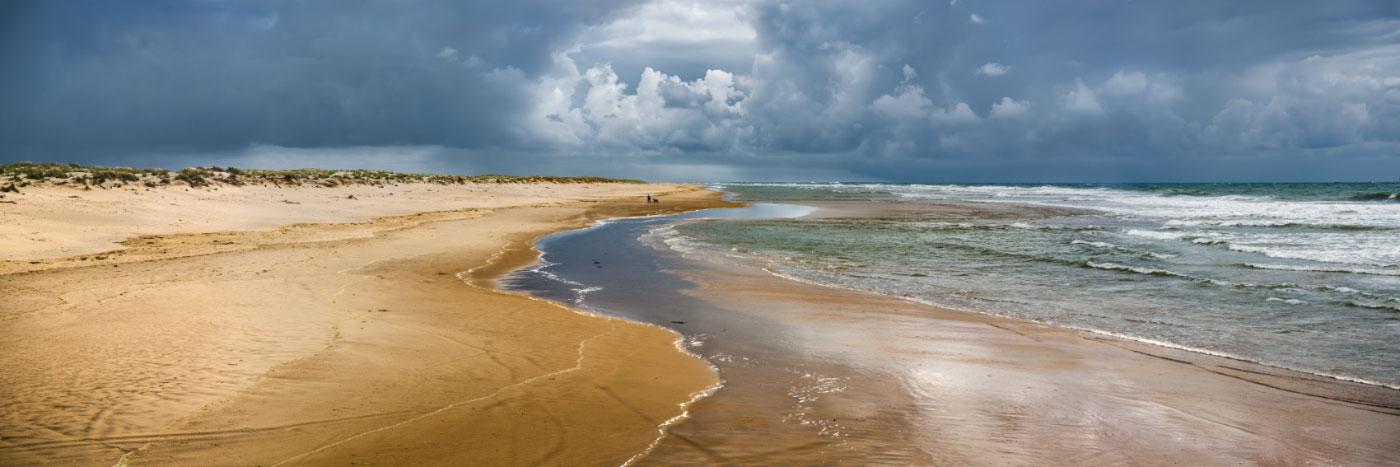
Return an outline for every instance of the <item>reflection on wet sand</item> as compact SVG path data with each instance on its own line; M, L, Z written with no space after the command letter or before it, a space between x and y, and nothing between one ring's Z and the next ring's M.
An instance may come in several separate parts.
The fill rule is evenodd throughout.
M789 409L752 402L761 387L739 388L740 375L751 371L753 380L783 381L787 368L805 368L802 362L733 370L720 366L729 388L692 409L694 419L672 430L678 437L653 458L660 465L694 460L700 447L769 462L821 462L855 458L891 463L1060 464L1168 464L1301 463L1384 464L1400 457L1388 440L1400 435L1400 393L1384 388L1332 381L1257 365L1098 337L1051 326L940 309L887 297L793 283L756 271L707 269L684 271L702 286L687 293L715 306L770 317L800 330L786 333L781 345L839 384L840 391L819 395L819 403L804 407L806 416L833 422L817 434L836 446L828 451L789 449L778 452L761 431L749 425L750 437L725 436L741 418L705 418L706 409L736 413L747 404L750 424L776 426ZM814 381L786 377L794 389Z

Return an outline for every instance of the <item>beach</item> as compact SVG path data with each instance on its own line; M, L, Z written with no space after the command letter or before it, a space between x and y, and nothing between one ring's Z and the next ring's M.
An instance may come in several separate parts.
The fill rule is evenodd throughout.
M663 423L682 414L684 404L714 384L716 376L706 363L676 348L677 335L655 327L578 313L550 303L490 289L492 276L533 261L532 239L544 234L588 225L592 220L724 205L714 193L676 185L582 184L403 184L394 186L173 188L133 191L45 188L7 197L4 205L0 319L5 374L0 382L0 465L226 465L622 463L648 449ZM647 194L664 195L662 204L644 204Z
M1400 465L1400 0L1266 2L826 1L118 1L10 0L0 6L0 445L0 466L61 466L1349 466Z
M685 232L747 223L972 220L1012 221L1082 215L1081 210L1004 204L882 205L862 201L740 206L695 185L571 184L407 184L394 186L161 188L136 192L36 188L5 205L0 364L9 369L0 381L0 465L775 465L847 463L897 465L1387 465L1400 460L1400 390L1020 318L953 308L818 282L752 259L748 247L700 248Z

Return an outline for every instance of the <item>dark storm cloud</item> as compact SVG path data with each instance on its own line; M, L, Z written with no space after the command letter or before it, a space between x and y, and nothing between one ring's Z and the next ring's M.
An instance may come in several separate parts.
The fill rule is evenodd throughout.
M96 161L232 161L372 165L440 170L540 172L596 168L595 174L675 179L809 179L813 177L947 181L1103 180L1360 179L1400 169L1400 9L1382 1L1283 2L1149 1L1024 2L932 1L827 2L649 0L611 3L551 1L481 2L12 2L0 7L0 96L7 111L0 115L4 159L80 159Z
M606 18L626 3L547 1L465 2L324 1L320 2L69 2L63 1L11 2L5 7L0 88L7 110L0 121L0 132L11 154L42 158L115 152L220 150L260 143L292 146L439 144L469 147L504 144L511 140L513 115L526 103L524 82L551 64L551 53L583 26Z
M1339 111L1324 102L1338 97L1389 109L1384 95L1392 85L1368 83L1400 72L1397 68L1397 8L1388 2L1102 2L976 2L770 3L756 8L756 22L764 51L774 54L773 70L754 70L760 81L781 91L754 94L750 104L766 109L774 121L790 110L765 104L791 101L833 109L820 101L849 96L873 99L872 93L886 93L904 103L923 103L925 114L967 103L980 118L994 117L993 106L1007 99L1026 102L1034 119L1012 124L1001 122L947 129L933 123L912 136L866 117L847 125L829 121L817 135L842 138L844 147L859 139L867 152L891 145L904 157L1023 156L1027 155L1169 157L1193 150L1234 151L1202 132L1232 99L1249 99L1256 108L1282 96L1301 133L1318 133L1306 127L1334 120ZM1357 77L1356 89L1323 89L1304 83L1323 84L1332 73ZM802 134L803 128L778 127L794 150L803 150L814 134ZM1347 137L1314 139L1324 147L1355 141ZM1345 55L1370 50L1372 61L1348 60ZM907 64L918 74L902 84L901 66ZM1372 132L1368 138L1394 141L1396 133ZM793 100L792 94L820 97ZM865 82L842 89L841 83ZM1288 128L1253 128L1263 132Z

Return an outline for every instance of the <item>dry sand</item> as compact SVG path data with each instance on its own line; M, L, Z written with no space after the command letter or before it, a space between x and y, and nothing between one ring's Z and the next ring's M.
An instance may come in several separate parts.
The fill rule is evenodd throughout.
M409 215L429 211L448 211L472 208L493 208L557 202L612 199L618 197L642 198L648 193L677 189L673 185L597 184L488 184L442 185L431 184L361 185L330 188L312 185L280 187L262 185L191 188L180 185L158 188L133 187L86 190L74 187L26 188L24 194L8 194L0 208L0 262L78 258L117 249L147 245L139 236L257 230L270 232L292 224L364 222L377 217ZM337 238L337 232L316 231L327 239ZM16 266L6 264L0 273L13 272Z
M658 425L682 413L682 404L717 381L707 363L677 350L675 334L655 327L572 312L556 305L488 288L491 276L534 260L529 244L541 234L581 226L598 218L666 212L723 204L715 194L684 186L541 184L311 188L235 187L122 191L45 188L7 197L0 210L0 393L0 465L105 465L498 464L618 464L643 451L659 436ZM645 193L674 192L661 204L642 204Z

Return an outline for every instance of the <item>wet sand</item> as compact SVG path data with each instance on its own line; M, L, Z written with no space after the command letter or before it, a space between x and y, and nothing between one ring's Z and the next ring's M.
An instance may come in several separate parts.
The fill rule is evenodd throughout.
M692 407L693 418L676 426L648 459L655 465L696 464L723 461L766 463L882 460L893 464L1054 465L1394 465L1400 457L1400 391L1347 382L1029 322L932 307L883 296L795 283L757 271L711 267L680 272L700 284L688 293L717 308L737 310L781 323L782 332L767 337L803 360L793 361L757 350L748 360L720 368L727 387ZM791 435L757 442L732 431L737 425L752 433L781 432ZM810 437L796 436L792 423L808 424ZM769 393L769 403L745 393Z
M671 328L686 335L689 347L719 367L724 387L690 407L691 417L675 425L640 465L777 465L842 463L904 465L1392 465L1400 460L1400 390L1354 383L1024 321L930 306L885 296L798 283L753 268L687 259L650 239L651 246L632 241L659 222L631 227L622 222L595 231L545 239L543 244L551 273L580 283L557 285L526 273L511 276L512 286L571 304L579 287L599 287L577 305ZM949 218L962 212L924 214Z
M661 205L642 204L645 193L693 190L683 186L574 185L494 188L486 186L450 193L456 205L433 204L443 186L403 187L394 196L417 197L417 209L436 212L373 218L382 212L341 207L334 222L221 233L175 231L114 215L91 231L138 234L120 252L89 253L107 244L78 235L62 242L93 258L53 258L48 250L3 263L9 273L0 276L0 368L0 465L267 465L384 464L392 465L619 464L644 451L660 434L658 426L682 413L682 405L716 382L709 365L675 348L677 335L659 328L573 312L557 305L489 288L494 276L534 260L529 244L540 235L585 225L593 219L676 211L723 204L709 191L669 195ZM61 204L66 194L30 193L20 200L52 211L8 212L8 219L39 218L79 224L87 213ZM236 202L205 191L206 204L188 216L215 224L232 214L211 208ZM251 194L247 209L281 209L280 192ZM159 198L132 198L124 209L152 213ZM348 196L326 188L310 191L331 200ZM269 225L285 220L282 213L261 215ZM326 222L311 210L299 222ZM7 251L26 248L6 241Z

